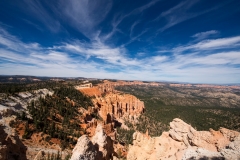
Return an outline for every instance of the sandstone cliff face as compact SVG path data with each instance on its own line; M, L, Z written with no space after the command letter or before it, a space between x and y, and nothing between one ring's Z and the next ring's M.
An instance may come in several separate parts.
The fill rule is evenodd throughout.
M144 102L138 99L134 96L133 95L120 93L114 89L115 86L120 85L125 85L133 82L125 82L121 81L115 82L104 81L104 83L100 84L96 87L88 88L84 88L80 89L80 91L89 96L94 96L93 102L98 113L103 119L105 123L112 123L114 119L118 119L123 117L129 119L133 119L137 117L144 112Z
M107 136L103 130L103 128L101 124L98 124L98 125L95 131L95 135L91 139L86 135L84 135L79 138L77 143L75 147L72 152L72 155L71 160L86 160L84 159L93 160L108 160L113 159L113 155L114 151L113 146L113 142L110 137Z
M126 159L133 160L140 160L147 159L151 160L170 159L174 160L187 159L215 158L226 159L236 159L240 158L240 146L239 139L240 141L240 136L239 132L234 131L222 128L218 131L211 130L209 131L197 131L192 127L181 120L176 118L170 124L171 130L170 128L169 132L165 132L159 137L154 137L152 138L144 134L137 132L134 133L133 138L134 139L133 144L129 146L129 151Z
M140 114L144 112L144 103L138 99L134 96L126 94L120 95L122 94L117 94L111 93L113 94L108 94L104 97L99 97L94 100L94 104L95 103L98 110L99 115L101 116L106 123L111 123L115 118L117 119L123 117L125 117L130 118L139 116Z

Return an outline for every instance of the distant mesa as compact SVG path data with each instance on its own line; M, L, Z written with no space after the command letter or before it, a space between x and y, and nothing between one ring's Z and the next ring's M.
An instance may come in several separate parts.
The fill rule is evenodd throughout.
M42 158L46 157L46 153L50 151L57 154L57 149L61 150L61 144L68 145L66 149L62 151L62 155L67 156L72 150L71 160L89 159L104 160L115 160L123 158L130 160L153 160L166 159L173 160L202 159L227 159L231 160L240 159L240 133L226 128L221 128L217 131L210 129L207 131L198 131L190 125L178 118L173 119L170 123L170 129L166 124L168 132L163 132L160 137L151 137L153 130L152 123L143 130L148 129L145 133L136 132L138 125L144 121L140 116L145 112L145 105L143 101L132 95L116 90L116 87L123 88L138 89L139 93L141 88L145 94L155 93L156 100L160 100L162 94L164 104L171 98L169 105L185 106L187 104L205 104L207 101L192 101L194 96L207 95L210 100L214 100L221 102L227 102L231 100L227 106L232 105L238 105L239 99L238 92L235 94L225 93L226 90L234 90L240 87L240 86L229 86L198 84L185 84L137 81L99 80L92 81L84 79L74 81L61 78L48 78L48 80L57 82L50 82L50 84L60 84L54 88L42 88L34 90L31 89L11 94L1 93L0 114L0 131L2 134L0 148L0 159L8 159L5 157L26 159L36 157ZM37 121L33 114L28 113L29 103L36 109L38 108L39 98L50 108L54 106L53 114L46 119L53 124L47 128L48 133L44 133L36 130L34 126ZM7 83L18 82L34 82L39 80L44 82L32 83L37 85L43 83L45 83L43 79L34 77L17 77L8 77ZM77 110L71 113L76 115L74 117L64 121L66 112L74 107ZM22 141L24 133L27 132L26 126L30 128L32 133L29 138ZM55 128L56 133L60 131L66 135L62 136L59 134L49 136L51 128ZM21 113L21 120L13 116L13 112L17 112ZM62 143L65 137L75 143ZM127 141L119 137L126 133ZM39 112L49 112L48 109L42 108ZM15 132L11 131L10 121L13 126L18 125L12 128ZM155 125L157 131L161 129L161 126ZM161 89L154 92L157 85ZM64 133L67 129L72 134ZM32 149L33 146L42 148ZM65 129L69 125L73 127ZM27 124L25 119L30 120ZM198 93L203 90L207 92ZM54 107L58 105L61 107ZM73 83L75 88L72 87Z

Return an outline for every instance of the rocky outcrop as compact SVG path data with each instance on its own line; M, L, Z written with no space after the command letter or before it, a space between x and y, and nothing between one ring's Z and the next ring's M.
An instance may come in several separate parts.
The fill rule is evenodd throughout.
M0 160L27 160L26 155L26 151L27 149L23 144L19 138L16 134L16 133L9 134L4 130L4 126L0 125Z
M198 131L186 123L181 120L176 118L170 124L170 128L169 132L165 132L159 137L154 137L152 138L144 134L137 132L134 133L133 138L134 139L133 144L129 146L129 151L126 159L133 160L152 159L156 160L161 159L178 159L176 160L185 159L217 158L220 159L236 159L240 158L240 136L239 132L234 131L224 128L220 128L218 132L211 129L208 131Z
M142 113L144 112L144 103L138 99L134 96L127 94L117 94L111 93L113 94L108 94L104 97L97 97L94 101L95 104L98 110L99 115L101 116L106 123L111 123L115 118L117 119L122 117L133 118L138 116Z
M99 124L96 129L95 134L92 138L93 145L94 143L98 148L98 159L112 159L113 155L112 154L114 153L113 146L113 142L110 137L106 135L101 124Z
M93 103L94 103L95 109L100 116L104 121L104 123L111 123L115 120L121 118L134 119L144 112L144 102L138 99L134 96L129 94L124 94L119 92L114 89L115 86L122 85L128 85L133 83L131 82L118 81L116 82L110 82L105 80L104 83L99 84L97 87L88 88L84 88L78 89L87 96L96 97L92 99ZM138 84L141 82L136 82L134 83Z
M93 160L108 160L113 159L113 155L114 151L113 146L113 142L110 137L107 136L103 130L103 128L101 124L98 124L98 125L95 131L95 135L91 139L86 135L84 135L79 138L77 143L75 147L72 152L72 155L71 160L86 160L84 159Z
M84 135L79 138L77 143L75 147L72 152L72 155L71 160L85 160L83 159L95 160L97 156L97 147L93 145L93 144L87 136L88 135Z
M0 115L3 111L4 112L7 110L20 111L24 111L28 108L27 107L29 103L30 105L31 101L34 101L40 98L40 97L44 98L47 95L53 95L54 92L49 90L45 88L43 89L41 89L29 91L16 93L14 95L8 96L6 94L2 94L0 95L0 99L2 99L0 103Z

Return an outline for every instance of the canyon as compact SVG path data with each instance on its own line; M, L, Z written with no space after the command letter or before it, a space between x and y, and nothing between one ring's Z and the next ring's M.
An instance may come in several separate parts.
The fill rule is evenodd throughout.
M93 105L92 106L82 107L78 108L78 114L76 118L80 120L79 129L81 129L80 133L88 135L90 138L94 138L95 134L100 130L102 130L114 147L113 151L116 157L116 152L119 150L124 150L124 145L117 143L117 133L115 128L124 125L125 118L126 119L134 121L140 115L144 112L144 103L132 95L121 93L108 86L107 82L102 91L100 86L92 87L91 83L88 83L88 85L84 84L79 87L75 87L87 96L91 97ZM21 92L10 94L1 93L1 99L0 111L1 119L0 121L7 138L13 134L21 144L20 146L24 146L24 151L25 159L40 159L45 157L49 154L53 154L57 155L60 150L62 158L68 156L71 152L68 147L63 151L61 151L61 142L58 138L50 137L46 134L42 132L36 132L36 129L29 138L25 139L24 135L28 126L32 128L34 127L23 121L19 120L18 114L22 115L24 113L29 120L33 119L32 115L30 114L28 106L34 102L35 105L39 98L45 99L46 96L54 98L56 95L53 90L46 89L30 90L25 92ZM11 156L11 145L6 145L5 141L2 141L0 150L1 156L5 158ZM76 107L76 102L68 96L64 98L66 102L70 103L71 107ZM62 119L61 116L56 114L56 119ZM15 156L21 157L22 156L18 151ZM99 129L99 125L101 125L101 129ZM49 142L45 142L47 138Z
M115 90L113 85L108 81L104 81L104 83L97 86L91 87L86 87L78 88L78 90L87 95L92 97L93 107L83 114L83 119L86 119L86 123L81 126L83 128L88 132L90 136L93 136L96 128L99 123L102 123L104 130L109 137L113 140L117 140L117 136L116 127L128 129L128 126L125 125L125 121L130 121L131 123L138 120L138 118L145 110L144 102L132 95L121 92ZM101 119L101 121L91 117L91 113L96 113ZM122 149L127 146L117 145Z
M239 104L238 86L231 86L231 87L212 85L172 84L152 82L132 81L114 81L104 80L94 85L88 81L74 86L79 92L91 98L91 103L82 103L80 108L73 93L73 97L63 94L61 98L53 90L44 88L11 94L0 93L0 131L1 135L0 154L0 159L13 159L17 157L21 159L44 159L49 153L57 155L60 150L62 159L68 157L72 160L88 159L99 160L122 159L137 160L150 159L148 160L167 159L177 160L184 159L236 159L240 158L240 136L239 132L224 128L216 130L212 129L208 131L199 131L179 118L173 119L169 126L165 126L165 131L155 133L162 133L152 137L152 128L162 125L160 121L158 125L154 123L146 127L139 131L137 126L143 126L142 123L146 124L148 119L144 117L146 110L146 106L145 101L149 104L150 100L155 103L150 103L152 105L160 100L167 105L189 106L215 104L219 97L221 106L232 108L237 108ZM28 105L40 98L45 99L46 96L50 100L64 101L64 105L68 103L68 107L76 108L77 113L75 117L69 121L69 125L77 122L76 128L68 130L74 132L74 136L68 135L71 141L77 141L74 145L72 143L63 150L61 145L62 141L59 138L51 137L47 134L36 130L28 139L23 138L26 127L26 122L17 120L15 113L26 113L26 118L34 120L28 109ZM51 120L58 126L64 121L64 116L60 116L59 113L47 118ZM127 143L118 137L125 132L131 133L129 143ZM65 85L69 88L67 81L55 82L60 84L56 87L58 92L62 91L60 86ZM203 113L207 112L220 113L220 110L207 109L205 110L199 109L199 112ZM20 121L15 129L11 124L17 121ZM170 111L170 108L163 108L162 112L167 109ZM54 101L51 105L57 105ZM29 128L33 128L33 124L31 124ZM71 85L76 83L69 82ZM57 130L61 129L60 126ZM135 132L129 132L134 130ZM160 130L160 128L155 129Z

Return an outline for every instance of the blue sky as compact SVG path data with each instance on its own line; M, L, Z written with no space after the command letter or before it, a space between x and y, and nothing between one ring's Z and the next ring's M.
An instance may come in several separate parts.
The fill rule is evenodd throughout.
M240 0L185 0L181 1L175 0L140 0L136 1L130 0L99 0L95 1L85 0L57 0L53 1L45 0L23 0L19 1L11 0L1 0L0 5L0 74L9 75L17 75L53 76L106 78L132 80L173 81L199 83L240 83Z

